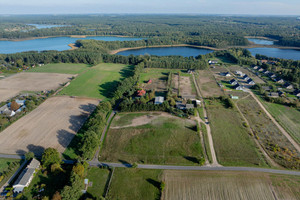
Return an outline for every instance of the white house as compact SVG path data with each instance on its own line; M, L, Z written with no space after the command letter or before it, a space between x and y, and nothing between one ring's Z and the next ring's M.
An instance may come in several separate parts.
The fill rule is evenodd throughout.
M29 186L33 178L36 171L40 166L40 162L37 160L33 158L26 168L23 171L15 182L13 186L15 194L16 193L18 193L23 192L24 188Z
M155 97L155 101L154 104L162 104L164 101L164 97L158 96L159 97Z

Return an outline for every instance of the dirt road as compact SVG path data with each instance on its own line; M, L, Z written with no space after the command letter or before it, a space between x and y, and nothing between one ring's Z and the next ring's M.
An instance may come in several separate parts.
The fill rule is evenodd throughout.
M282 133L291 143L297 150L299 153L300 151L300 147L298 143L294 141L294 140L285 130L272 116L266 109L262 104L259 99L254 95L252 91L249 91L249 92L251 95L259 105L264 111L267 115L278 128Z
M211 166L215 167L217 166L221 166L218 162L216 156L215 149L214 151L213 141L212 137L211 130L208 119L204 101L199 88L195 79L194 73L193 76L192 74L193 79L198 95L200 98L203 104L203 111L205 120L205 124L207 132L209 143L209 145L212 157L212 162Z

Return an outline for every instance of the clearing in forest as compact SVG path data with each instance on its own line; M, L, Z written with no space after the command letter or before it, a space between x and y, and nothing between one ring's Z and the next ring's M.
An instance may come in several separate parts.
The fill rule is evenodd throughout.
M295 200L300 198L299 187L299 183L300 179L299 176L275 175L266 173L248 172L202 171L182 171L166 170L163 174L163 180L165 183L165 189L162 195L162 199L169 200L177 199L194 200L194 199L201 200L224 200L231 199L229 200L252 199L269 200L286 199Z
M134 121L137 118L143 119L149 117L149 113L144 113L144 115L137 115L133 113L126 114L130 120L126 120L127 117L123 115L119 118L114 119L122 123L124 127L117 127L119 123L112 122L112 128L108 132L104 143L100 159L107 162L123 162L134 163L134 162L154 164L170 164L193 165L199 165L199 160L203 155L199 134L197 134L196 128L196 124L194 121L171 116L167 114L160 114L159 116L153 114L147 124L140 125ZM135 122L135 126L128 126Z
M37 108L11 125L0 133L0 153L11 154L23 154L26 152L31 151L40 156L45 148L52 147L56 149L60 152L63 152L89 115L95 108L99 101L95 100L79 98L61 97L53 97L48 99Z
M59 93L61 95L78 96L95 98L103 100L109 100L113 95L113 93L121 80L122 80L132 73L133 66L130 66L122 64L117 64L103 63L96 66L89 68L79 75L66 87Z

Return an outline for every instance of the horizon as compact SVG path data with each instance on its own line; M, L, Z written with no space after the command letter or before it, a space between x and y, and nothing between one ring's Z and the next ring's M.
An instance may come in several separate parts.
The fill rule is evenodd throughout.
M289 0L289 2L282 0L226 0L226 2L222 0L187 0L183 1L175 0L165 0L162 2L158 0L153 0L150 2L146 2L134 0L129 0L125 2L121 0L112 0L109 2L94 0L67 0L63 1L57 0L53 0L50 2L42 2L38 0L28 0L25 2L21 0L3 0L0 4L0 15L41 15L88 14L180 14L203 15L222 15L255 16L298 16L300 8L300 1L296 0Z

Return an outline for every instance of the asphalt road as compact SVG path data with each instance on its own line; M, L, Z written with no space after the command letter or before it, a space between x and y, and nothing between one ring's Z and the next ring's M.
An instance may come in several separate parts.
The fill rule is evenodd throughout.
M151 169L172 170L186 170L207 171L239 171L254 172L258 172L273 173L278 174L295 175L300 176L300 171L283 170L269 169L264 168L246 167L215 167L195 166L183 166L163 165L152 165L140 164L136 167L142 169ZM130 168L132 167L132 165L128 163L103 163L91 161L92 162L89 162L90 166L98 167L102 166Z

